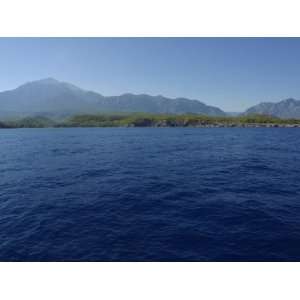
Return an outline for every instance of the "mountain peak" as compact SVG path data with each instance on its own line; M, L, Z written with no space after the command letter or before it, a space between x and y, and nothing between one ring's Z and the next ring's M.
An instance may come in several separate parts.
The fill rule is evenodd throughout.
M79 91L83 91L82 89L72 84L66 82L60 81L54 78L50 77L46 78L33 81L28 82L20 86L19 88L33 88L38 87L47 88L55 88L66 89L70 90L74 92Z
M298 101L296 99L292 98L288 98L286 99L281 101L281 103L287 103L288 104L295 103Z
M59 113L70 114L81 113L132 112L157 113L174 114L195 113L209 115L226 115L223 111L215 107L209 106L204 104L199 101L193 101L185 98L175 99L159 96L153 96L145 94L138 95L129 93L118 96L105 97L95 92L89 92L69 83L61 81L50 77L29 82L13 90L0 93L0 111L14 112L16 114L25 113L28 115L35 113Z
M32 83L36 83L51 84L57 84L61 83L61 82L51 77L49 77L47 78L41 79L36 81L30 82Z
M293 98L288 98L278 102L267 102L261 103L250 108L244 113L248 114L259 114L270 115L281 118L300 118L300 101Z
M47 78L31 81L21 85L22 86L18 86L21 88L29 86L38 85L57 85L61 83L61 82L53 78L49 77L50 78Z

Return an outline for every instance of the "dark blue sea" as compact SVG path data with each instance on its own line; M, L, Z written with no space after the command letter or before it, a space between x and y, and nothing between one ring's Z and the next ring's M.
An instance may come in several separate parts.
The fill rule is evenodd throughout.
M300 129L293 128L96 128L54 129L1 129L0 135L0 261L300 261Z

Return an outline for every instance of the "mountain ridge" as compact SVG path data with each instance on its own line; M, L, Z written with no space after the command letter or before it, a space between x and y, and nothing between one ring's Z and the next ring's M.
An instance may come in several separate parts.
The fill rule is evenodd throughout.
M262 102L247 109L244 114L246 115L253 114L261 114L268 115L284 119L294 118L299 119L300 117L300 100L297 100L293 98L288 98L277 102Z
M128 112L163 113L175 114L194 113L215 116L224 116L227 114L218 107L211 106L197 100L182 97L170 98L161 95L155 96L144 94L125 93L118 96L104 96L96 92L82 89L70 83L59 81L50 77L25 83L14 89L2 92L0 92L0 115L10 114L21 115L29 115L41 113L48 113L57 114L62 113L66 114L85 113Z
M93 113L137 113L135 112L158 114L200 114L210 116L230 116L258 114L263 115L268 115L280 118L287 119L291 118L300 119L300 101L293 98L289 98L276 102L261 102L249 108L242 113L235 113L225 112L221 109L217 107L208 105L203 102L198 100L181 97L172 98L161 95L155 95L126 93L116 96L105 96L95 91L83 89L73 84L49 77L47 78L27 82L14 89L0 92L0 119L6 119L17 117L22 117L40 115L51 117L56 116L67 116L76 114Z

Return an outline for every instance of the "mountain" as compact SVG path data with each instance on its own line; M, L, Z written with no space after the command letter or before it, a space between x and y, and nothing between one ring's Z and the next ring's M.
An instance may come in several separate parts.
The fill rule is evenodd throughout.
M13 90L2 92L0 94L0 109L1 115L20 115L24 116L41 113L45 114L66 113L88 112L93 110L95 104L102 96L97 94L96 100L92 93L87 92L75 86L68 83L60 82L51 78L45 79L27 83Z
M276 103L266 102L261 103L252 107L247 110L244 114L260 114L269 115L285 119L291 118L300 119L300 100L296 100L292 98L289 98Z
M37 115L37 114L46 116L57 115L69 115L79 113L127 112L164 113L176 114L191 113L208 115L213 116L222 116L226 115L222 110L216 107L209 106L197 100L193 100L182 98L171 99L163 96L152 96L144 94L139 95L131 94L125 94L118 96L112 96L106 97L94 92L84 90L69 83L61 82L52 78L49 78L27 83L13 90L2 92L0 94L0 117L24 116Z
M197 100L192 100L185 98L180 98L172 99L161 96L152 96L144 94L137 95L131 94L125 94L118 96L107 97L101 101L101 107L110 111L133 112L161 113L176 114L191 113L209 115L213 116L222 115L226 115L221 109L211 106L209 106Z

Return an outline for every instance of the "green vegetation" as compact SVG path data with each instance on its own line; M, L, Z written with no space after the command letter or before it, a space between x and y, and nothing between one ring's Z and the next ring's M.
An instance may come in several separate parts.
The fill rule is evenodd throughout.
M261 115L256 115L233 117L214 117L194 114L182 115L144 114L142 113L137 113L133 114L98 115L79 115L72 117L60 126L73 127L208 127L212 126L217 127L229 127L253 125L261 126L268 125L300 125L300 120L287 120L269 116Z
M3 123L9 128L44 128L51 127L55 126L56 123L52 120L48 118L39 116L35 117L28 117L18 120L9 121L5 122L1 122Z
M153 114L137 113L133 113L131 114L97 114L75 115L61 122L54 121L45 117L29 117L18 120L4 122L0 122L0 128L34 128L57 127L300 127L300 119L280 119L275 117L264 115L249 115L234 117L214 117L194 114L176 115Z

